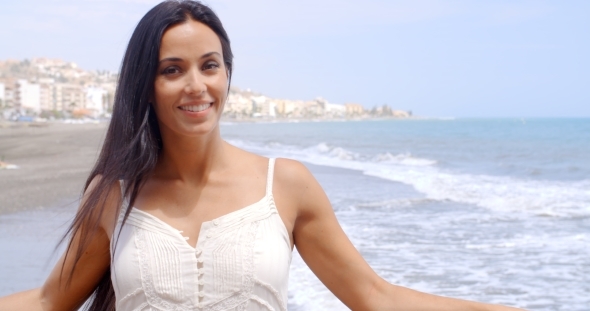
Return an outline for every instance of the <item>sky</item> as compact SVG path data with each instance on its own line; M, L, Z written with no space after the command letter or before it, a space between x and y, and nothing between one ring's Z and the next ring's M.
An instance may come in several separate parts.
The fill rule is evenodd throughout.
M411 110L415 115L437 117L590 117L590 1L496 0L492 1L430 0L209 0L204 2L219 15L230 37L235 58L232 84L278 98L309 100L320 96L335 104L359 103L368 108L386 104L396 109ZM0 0L0 59L21 59L37 57L59 58L77 63L83 69L118 71L127 42L140 18L160 0Z

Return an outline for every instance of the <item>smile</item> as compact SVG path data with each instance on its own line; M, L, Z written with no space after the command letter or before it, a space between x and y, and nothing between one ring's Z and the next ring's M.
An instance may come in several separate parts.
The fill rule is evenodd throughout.
M182 110L192 112L200 112L205 110L211 106L212 105L211 103L207 103L207 104L194 105L182 106L178 107Z

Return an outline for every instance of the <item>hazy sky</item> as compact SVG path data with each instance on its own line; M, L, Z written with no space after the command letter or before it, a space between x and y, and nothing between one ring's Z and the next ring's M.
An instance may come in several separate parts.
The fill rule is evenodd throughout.
M205 0L219 14L232 41L235 57L234 85L255 90L273 97L296 99L310 99L321 96L335 103L358 102L368 107L385 104L424 116L493 117L548 117L553 116L590 117L590 1L547 1L495 0L491 1L377 0ZM0 59L12 58L51 57L77 62L84 69L106 69L117 71L128 39L140 17L159 1L151 0L0 0Z

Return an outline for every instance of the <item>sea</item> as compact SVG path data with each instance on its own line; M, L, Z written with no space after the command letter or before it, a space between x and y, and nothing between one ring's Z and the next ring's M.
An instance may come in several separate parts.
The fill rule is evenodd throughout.
M517 306L531 310L590 311L590 119L579 118L559 119L448 119L409 119L331 122L319 121L238 123L222 122L222 136L231 144L265 156L296 159L306 164L327 193L337 217L346 234L376 273L391 283L434 294L479 301ZM0 259L0 274L17 281L0 285L0 295L41 282L55 258L45 260L43 268L38 259L41 253L49 255L70 214L60 208L60 212L36 211L0 216L0 252L5 259ZM291 264L288 307L290 311L349 310L315 276L295 249ZM30 228L45 228L46 235L33 234Z

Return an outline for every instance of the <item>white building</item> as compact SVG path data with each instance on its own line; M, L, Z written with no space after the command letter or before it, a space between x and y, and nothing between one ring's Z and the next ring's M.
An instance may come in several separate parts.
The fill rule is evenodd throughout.
M276 118L277 113L276 115L277 103L274 100L268 101L269 105L268 112L268 116L272 118Z
M40 85L38 84L29 83L27 80L18 80L16 94L17 92L16 101L16 106L18 107L23 111L29 110L38 114L41 110L40 101L41 96L40 91Z
M2 107L6 106L6 94L5 89L6 89L4 84L2 83L0 83L0 107Z
M258 96L250 96L253 104L253 109L254 113L253 116L276 117L276 104L269 98L265 96L262 95Z
M346 114L346 107L343 105L338 104L334 104L326 102L324 108L325 114L329 116L336 117L334 116L340 117L344 117Z
M91 111L95 117L104 114L105 110L105 100L108 92L104 89L99 87L90 87L86 89L86 95L85 108Z

